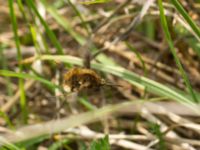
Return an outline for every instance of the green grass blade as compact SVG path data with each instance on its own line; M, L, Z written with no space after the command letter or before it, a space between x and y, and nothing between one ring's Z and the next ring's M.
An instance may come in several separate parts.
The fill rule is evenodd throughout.
M195 107L196 107L191 96L192 95L189 95L185 92L178 89L174 87L169 87L152 80L149 79L136 74L121 67L104 64L100 64L98 63L92 62L92 68L96 69L103 72L112 74L121 78L129 82L135 86L139 88L146 88L147 92L153 93L153 94L166 97L170 99L172 99L182 103L190 104L190 105L194 106L193 108L197 110L198 113L198 109L194 108ZM59 61L81 66L83 61L80 59L76 57L70 56L64 55L66 56L53 55L55 56L49 55L44 55L39 58L42 60L50 60Z
M155 23L151 20L147 20L147 22L145 24L145 32L147 37L152 40L155 40L155 35L156 31L155 33L156 28Z
M68 20L60 15L54 7L47 4L46 0L41 0L42 3L50 14L57 22L59 24L76 40L80 45L84 45L86 42L88 40L73 30L72 26L71 25L69 21L68 23ZM104 55L103 54L99 54L101 55L98 55L96 59L101 62L104 63L102 62L108 63L112 63L113 65L113 61ZM91 48L92 52L97 52L97 48L95 46Z
M15 77L25 79L31 79L36 80L53 88L60 88L60 87L45 79L37 76L27 74L23 73L18 73L6 70L0 70L0 75L2 76Z
M45 53L50 54L49 48L47 43L46 41L42 35L39 31L35 29L35 26L37 25L33 25L27 18L28 18L27 15L28 14L30 13L30 11L27 13L26 8L25 10L24 5L22 1L23 0L17 0L17 3L21 13L23 17L23 18L27 24L30 32L33 34L31 34L32 36L33 42L37 52L38 55L39 53L42 49L44 49ZM36 38L36 34L38 36L40 36L41 42L43 45L44 46L40 47ZM30 10L31 10L31 9L29 6ZM36 32L38 31L38 33ZM40 51L39 50L40 48Z
M29 150L31 146L32 147L32 146L35 147L35 148L32 149L35 149L37 147L33 146L34 145L36 145L48 139L49 138L51 137L48 135L42 135L40 136L39 136L35 138L30 139L23 141L15 143L16 146L20 147L24 147L24 149L22 150ZM26 148L28 149L25 149Z
M8 150L23 150L13 144L9 142L1 136L0 137L0 149L5 150L3 149Z
M24 6L22 0L17 0L17 4L19 8L20 12L21 13L24 20L28 23L28 21L25 9L24 10Z
M105 137L101 139L95 140L91 143L90 150L110 150L109 139L107 134Z
M14 1L13 0L9 0L10 18L11 16L12 29L14 34L15 42L17 49L17 59L19 63L22 59L21 51L20 46L20 42L19 37L17 31L18 30L17 21L15 14L13 5ZM19 65L20 71L22 70L22 65Z
M24 123L27 123L28 117L28 110L27 106L26 97L24 86L24 80L20 79L19 80L20 97L20 104L22 111L22 113L23 117L22 115L23 119L22 117Z
M166 143L164 137L165 136L161 130L161 129L160 125L152 122L153 123L150 122L149 124L150 128L150 132L156 136L159 141L158 143L158 147L156 147L157 149L166 150L167 150Z
M37 34L35 26L31 25L30 26L30 31L32 36L33 42L37 55L40 55L41 51L40 53L40 47L38 42L37 41Z
M8 126L12 129L14 129L14 127L9 118L7 114L0 110L0 117L4 118L4 119Z
M190 26L194 32L195 32L199 39L200 39L200 29L195 23L184 9L181 4L180 4L178 0L171 0L172 4L174 5L177 10L187 22Z
M162 4L162 0L158 0L158 2L160 13L161 24L164 32L165 33L165 37L169 45L171 52L172 53L176 63L183 78L188 90L189 90L190 93L193 98L192 102L193 101L197 103L200 102L200 100L198 100L193 90L187 75L183 68L179 59L176 53L171 37L171 35L170 35L167 23L164 13L164 9Z
M0 61L2 69L6 69L5 70L8 68L7 64L8 66L7 61L7 60L3 52L5 50L5 46L1 45L0 46ZM13 95L13 91L11 82L9 77L6 77L5 80L6 84L7 94L8 96L12 96Z
M140 62L141 62L144 73L145 76L147 76L147 70L145 64L145 63L142 58L140 54L132 45L127 42L126 43L127 47L135 53Z
M59 140L53 143L48 149L49 150L58 150L63 148L61 147L65 147L62 145L66 145L70 143L70 140L66 139L63 139ZM69 148L69 150L70 150L70 149Z
M94 4L107 3L111 1L112 0L89 0L91 1L79 2L82 4L89 5Z
M69 22L64 18L60 15L54 7L49 5L46 0L41 0L42 4L44 5L47 10L56 21L71 35L79 44L83 45L85 42L84 38L80 35L75 32L74 31Z
M15 14L13 5L14 3L14 1L12 0L7 1L9 2L10 15L11 19L12 27L14 35L16 47L17 47L17 59L19 63L22 59L21 51L20 46L20 42L19 37L17 31L18 31L17 20ZM20 104L22 112L23 118L23 122L25 123L27 122L28 112L27 114L26 98L24 88L24 82L21 78L19 81L20 98ZM22 66L22 65L19 65L19 69L21 73L23 69Z
M35 5L32 0L29 0L25 2L27 2L27 3L32 9L35 14L39 19L42 25L44 26L45 30L49 37L51 41L54 45L56 47L58 55L59 54L64 54L62 47L57 39L55 35L51 30L46 22L42 17L38 11Z
M85 107L89 110L93 110L98 109L96 107L89 102L86 98L82 97L83 98L79 98L78 101Z

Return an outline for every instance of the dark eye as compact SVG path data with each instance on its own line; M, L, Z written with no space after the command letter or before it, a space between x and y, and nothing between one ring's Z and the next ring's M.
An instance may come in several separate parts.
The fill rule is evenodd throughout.
M77 77L76 76L72 76L71 79L72 83L75 83L77 81Z
M88 81L86 77L85 76L82 80L83 84L84 83Z

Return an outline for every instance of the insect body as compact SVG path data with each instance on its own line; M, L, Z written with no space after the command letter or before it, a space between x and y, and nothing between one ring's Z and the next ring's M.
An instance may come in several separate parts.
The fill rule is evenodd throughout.
M101 86L105 84L105 80L100 77L94 70L85 68L71 68L64 76L64 85L63 85L66 92L71 92L85 90L83 89L92 90L96 90L100 88Z

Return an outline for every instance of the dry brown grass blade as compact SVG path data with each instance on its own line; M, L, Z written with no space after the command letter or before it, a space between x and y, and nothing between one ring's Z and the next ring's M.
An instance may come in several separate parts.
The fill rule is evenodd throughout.
M39 124L31 125L24 127L21 128L17 130L11 134L6 134L4 137L7 141L12 142L17 142L26 140L37 137L43 135L49 135L66 130L66 129L70 128L84 124L91 123L103 118L112 114L117 114L117 111L118 113L120 109L124 109L130 105L137 103L134 101L130 102L126 102L119 104L111 106L106 106L95 111L92 111L72 116L57 120L47 121L49 122Z

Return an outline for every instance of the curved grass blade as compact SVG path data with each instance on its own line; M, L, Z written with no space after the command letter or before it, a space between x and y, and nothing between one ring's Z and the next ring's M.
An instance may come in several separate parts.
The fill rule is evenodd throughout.
M106 106L103 107L95 110L82 113L66 117L61 119L48 121L48 122L31 125L18 129L16 132L10 133L4 136L7 140L7 141L15 143L26 141L40 136L49 135L63 131L67 129L86 124L90 123L95 122L107 116L113 115L117 115L118 112L123 109L137 104L141 104L145 102L145 100L141 99L137 99L137 100L125 102L118 104ZM161 99L159 98L151 98L153 99L149 99L149 101L156 101Z
M107 3L111 1L112 0L91 0L89 1L81 2L79 3L87 5L96 4Z
M10 119L6 113L0 110L0 117L2 117L10 128L13 129L14 129L14 127Z
M67 20L60 15L54 7L49 5L46 0L41 0L42 4L44 5L47 10L58 23L73 37L79 44L83 45L85 43L85 39L80 35L75 32Z
M181 74L187 87L187 88L189 91L193 99L191 100L194 102L199 103L200 101L200 100L198 100L193 90L187 75L183 68L179 59L176 53L171 37L171 35L170 35L167 23L166 18L164 14L164 9L162 4L162 0L158 0L158 2L160 13L161 24L164 32L165 33L165 37L168 43L172 54L178 67Z
M12 0L7 1L9 2L10 15L11 19L12 27L14 35L16 47L17 49L17 59L19 63L22 59L21 51L20 46L20 42L18 34L18 30L17 21L14 10L14 5L13 7L14 1ZM21 78L19 81L20 98L20 104L22 112L23 122L26 123L27 121L28 115L28 111L26 105L26 98L24 88L24 82ZM19 72L21 73L23 69L22 65L20 63L19 68Z
M140 62L141 62L144 73L145 76L147 76L147 70L145 64L145 63L142 58L140 54L132 45L127 42L126 43L127 47L135 53Z
M197 110L197 112L199 112L199 108L195 108L196 106L193 101L192 96L174 87L169 87L152 80L145 77L140 76L124 68L118 66L114 66L105 64L103 64L92 62L92 68L96 69L97 70L112 74L121 78L129 82L135 86L142 89L146 88L147 92L153 93L153 94L161 96L164 96L182 103L187 104L194 106L193 108ZM79 58L71 56L67 56L53 55L55 56L49 55L43 55L40 57L38 57L42 60L51 60L64 62L69 63L76 65L82 66L83 61ZM195 94L198 95L200 94Z
M22 150L20 148L11 143L1 136L0 137L0 148L3 150Z
M48 25L39 13L37 9L32 0L25 1L27 2L27 3L34 12L36 16L37 16L44 27L51 41L54 45L56 47L57 51L58 54L62 54L64 53L62 47L57 39L55 35L51 30Z
M200 29L191 18L187 13L179 2L178 0L171 0L172 4L174 5L177 10L187 22L190 26L194 32L195 32L199 39L200 39Z
M8 68L8 64L7 59L4 54L3 52L5 49L6 51L5 46L0 44L0 61L2 68L3 69L7 69ZM5 79L6 83L6 87L8 96L12 96L13 95L13 91L10 79L11 78L7 77Z
M60 90L60 86L56 85L49 81L43 78L36 76L23 73L17 73L12 71L4 70L0 70L0 75L5 76L11 77L15 77L25 79L33 79L45 84L53 88L59 88Z

